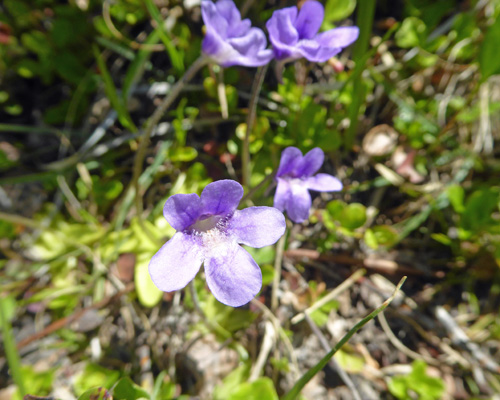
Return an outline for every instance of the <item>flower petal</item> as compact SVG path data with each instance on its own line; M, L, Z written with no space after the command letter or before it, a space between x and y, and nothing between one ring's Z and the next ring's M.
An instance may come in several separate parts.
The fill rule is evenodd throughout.
M273 54L271 50L266 49L267 45L267 41L264 32L260 29L256 28L252 28L243 36L228 39L227 42L237 52L223 64L226 66L236 65L251 66L258 66L263 65L270 61L273 57Z
M297 18L295 22L295 26L299 34L299 39L310 39L314 37L317 33L323 21L324 17L324 9L322 5L317 1L311 0L305 2L301 8L298 14Z
M301 56L312 62L324 62L341 52L342 49L339 47L334 48L330 47L321 46L314 38L309 40L305 39L300 41L297 45L297 50L301 55Z
M291 191L289 183L286 179L277 178L277 186L274 198L274 207L281 211L285 211L288 199L292 196Z
M241 21L241 15L238 9L232 0L219 0L215 3L215 7L220 16L222 16L228 23L228 25L232 25L237 24Z
M295 177L308 177L312 175L320 169L324 161L324 152L320 148L316 147L309 151L300 161L296 166L294 170Z
M217 300L224 304L234 307L238 307L247 303L259 292L262 286L262 275L259 267L248 252L234 242L226 246L223 252L216 257L212 257L205 260L205 270L207 283L211 291Z
M231 50L230 46L226 42L226 41L219 36L213 29L207 29L206 35L203 39L202 44L202 50L205 55L211 56L215 59L217 59L217 55L224 54Z
M338 191L342 190L343 186L340 180L329 174L320 173L316 175L311 177L310 177L305 180L306 186L307 184L308 189L317 191L321 192L334 191Z
M279 177L290 173L295 170L297 165L299 164L302 159L302 152L298 148L290 146L286 148L281 155L280 164L277 172L276 177Z
M250 207L245 209L236 211L231 219L227 232L235 237L239 243L253 247L258 248L274 244L285 232L286 224L283 214L278 209L271 207Z
M216 6L212 1L208 0L203 0L201 3L202 18L207 28L207 32L212 31L216 32L217 36L219 36L223 39L227 37L228 22L221 14ZM231 2L228 0L222 0L225 2Z
M294 25L297 15L297 7L288 7L274 12L266 24L269 34L269 39L273 46L274 52L277 59L283 59L291 57L295 46L299 39L299 35Z
M149 264L149 273L154 284L161 290L167 292L178 290L184 288L195 276L200 268L203 260L201 250L194 238L181 232L177 232L173 237L162 246L158 252L154 255Z
M358 38L359 34L359 27L338 27L319 34L314 39L322 46L332 48L343 48L348 46L354 42Z
M289 199L286 210L288 215L291 220L297 223L301 223L309 218L309 210L310 210L312 201L306 185L305 183L296 183L290 185L292 195Z
M201 200L197 194L176 194L167 199L163 209L163 214L169 224L178 231L182 231L194 224L200 215L202 210L201 205Z
M201 202L203 214L216 215L228 215L233 213L238 206L244 192L242 186L237 182L233 180L221 180L208 184L202 192L201 197Z

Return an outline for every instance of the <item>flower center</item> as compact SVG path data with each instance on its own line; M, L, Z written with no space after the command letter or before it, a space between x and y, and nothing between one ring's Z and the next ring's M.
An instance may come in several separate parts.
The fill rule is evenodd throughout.
M219 246L227 242L228 238L226 231L227 224L231 217L232 216L208 215L202 215L189 229L191 234L199 238L202 246L204 247L206 251L210 251Z

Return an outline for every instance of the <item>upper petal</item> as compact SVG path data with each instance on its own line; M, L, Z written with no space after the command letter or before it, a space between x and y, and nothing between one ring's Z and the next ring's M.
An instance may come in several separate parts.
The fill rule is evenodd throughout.
M311 198L307 186L304 182L299 182L290 185L292 195L289 199L286 210L288 215L291 220L297 223L301 223L309 218L309 211L311 207Z
M258 248L274 244L285 232L286 224L284 216L278 209L271 207L250 207L245 209L236 211L231 219L228 229L228 233L234 236L239 243Z
M271 18L267 21L266 26L268 30L270 40L273 46L280 48L281 45L295 45L299 39L299 35L294 25L297 15L297 7L288 7L273 12Z
M279 177L288 174L294 170L302 158L302 152L297 148L292 146L286 148L281 155L280 164L276 176Z
M203 260L201 250L194 238L181 232L177 232L173 237L162 246L158 252L154 255L149 264L149 273L154 284L161 290L167 292L178 290L183 288L194 278L198 271Z
M281 178L277 178L277 186L274 198L274 207L281 211L285 211L288 199L291 197L291 191L290 186L287 180Z
M343 48L348 46L354 42L358 38L359 34L359 27L338 27L319 34L314 38L321 46L333 48Z
M338 191L342 190L343 186L340 180L329 174L320 173L316 175L308 178L304 181L309 189L322 192L329 191Z
M299 39L311 39L318 32L321 25L323 21L324 15L324 9L322 5L317 1L313 0L309 0L304 3L299 12L297 18L295 22L295 26L299 34Z
M237 182L233 180L220 180L215 182L208 184L202 192L201 197L201 203L203 211L202 214L217 215L228 215L233 213L238 206L244 192L243 187Z
M202 18L207 28L207 31L212 30L216 32L221 38L227 38L228 22L222 15L216 6L212 1L208 0L203 0L201 3ZM232 2L227 0L223 0L223 2Z
M320 148L316 147L309 151L300 161L296 166L294 170L295 176L300 177L308 177L312 175L320 169L324 161L324 152Z
M202 209L201 204L201 200L197 194L176 194L167 199L163 209L163 215L171 226L178 231L182 231L195 223L197 219L201 214Z
M227 245L224 252L220 252L216 257L207 258L205 261L205 270L207 283L211 291L217 300L224 304L234 307L238 307L247 303L259 292L262 286L262 275L259 267L248 252L234 242Z
M218 12L228 23L228 25L238 24L241 20L241 15L238 9L232 0L219 0L214 4Z

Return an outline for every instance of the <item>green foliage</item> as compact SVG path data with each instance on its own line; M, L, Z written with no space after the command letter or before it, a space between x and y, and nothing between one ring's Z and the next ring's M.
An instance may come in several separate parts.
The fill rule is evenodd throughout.
M327 30L331 29L335 27L333 23L344 19L351 15L354 10L356 6L356 0L327 0L325 4L325 15L322 26L322 30Z
M54 379L55 369L46 370L42 372L36 371L30 366L22 366L21 370L24 382L25 380L27 393L42 397L48 395L53 388L53 383ZM16 400L20 400L24 397L17 391L13 398Z
M500 73L500 61L497 56L500 51L500 44L498 40L500 36L500 20L497 18L491 26L487 30L480 48L478 61L483 80L485 80L492 75Z
M74 383L74 390L77 395L80 396L90 390L95 390L96 387L102 387L109 390L117 382L120 377L120 373L121 372L107 369L96 364L88 363L83 371L76 379Z
M336 229L335 223L340 224L341 232L345 234L352 235L355 230L363 226L366 221L366 207L359 203L346 204L345 202L338 200L333 200L327 204L326 209L323 214L325 225L329 229L334 232Z
M143 389L139 386L133 383L128 377L124 377L119 380L113 387L112 392L114 398L122 400L127 400L150 399L150 394Z
M426 374L427 366L424 361L417 360L412 365L412 372L405 376L398 376L391 379L388 385L389 391L397 398L403 400L410 400L415 398L412 394L414 392L419 400L434 400L441 399L445 389L444 383L441 379L432 377Z

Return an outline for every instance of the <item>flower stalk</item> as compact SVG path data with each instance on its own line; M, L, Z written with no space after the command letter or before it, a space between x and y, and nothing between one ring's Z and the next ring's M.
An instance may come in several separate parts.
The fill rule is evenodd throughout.
M150 138L154 129L169 108L177 98L186 84L193 78L200 69L208 63L208 59L204 56L200 56L189 68L184 75L172 88L170 92L147 121L146 126L139 140L139 146L134 160L132 182L132 186L135 190L135 205L138 218L140 224L144 228L142 221L142 215L143 207L141 189L139 183L139 178L143 169L143 164Z
M255 122L258 99L264 80L268 68L268 64L267 64L258 68L252 88L251 97L249 103L249 108L246 123L246 130L243 143L242 156L242 176L243 186L247 188L250 186L250 177L251 173L250 166L250 151L249 147L250 141L250 135Z

